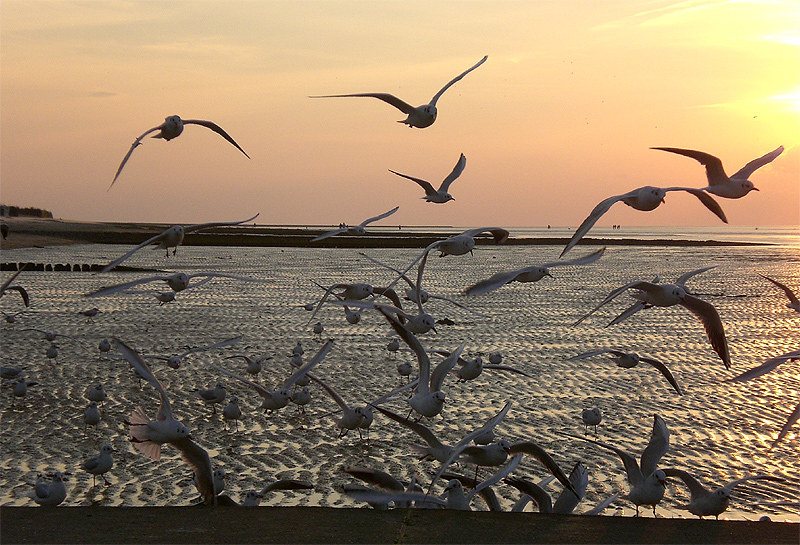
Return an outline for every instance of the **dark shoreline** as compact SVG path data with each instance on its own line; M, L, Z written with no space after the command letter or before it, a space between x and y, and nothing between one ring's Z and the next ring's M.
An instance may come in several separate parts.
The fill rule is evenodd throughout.
M373 231L361 236L340 235L312 243L310 239L327 231L328 227L300 227L245 225L242 226L209 228L200 233L188 233L182 243L187 246L287 247L314 248L424 248L433 242L450 236L452 232L438 232L433 228L424 232L399 230L395 232ZM9 218L10 233L8 240L2 241L2 249L77 243L137 245L171 226L167 224L70 222L60 220ZM597 238L585 237L578 245L635 246L673 246L686 247L709 246L769 246L765 243L698 240L624 238ZM505 245L547 245L564 246L569 242L569 236L538 237L515 237L513 233ZM490 244L492 240L490 236L478 237L477 244Z
M0 512L0 535L4 544L29 543L383 543L744 543L770 544L797 543L800 535L800 524L794 523L639 518L606 516L549 515L530 513L499 513L412 509L383 511L349 508L299 507L224 508L191 507L1 507Z

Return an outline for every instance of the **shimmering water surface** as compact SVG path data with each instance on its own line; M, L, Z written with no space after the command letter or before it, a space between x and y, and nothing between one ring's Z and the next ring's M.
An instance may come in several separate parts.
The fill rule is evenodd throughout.
M512 400L512 408L496 433L511 442L533 440L546 449L567 473L579 459L589 467L589 488L576 512L584 511L613 493L628 491L620 459L612 452L556 432L582 434L581 409L598 405L604 416L597 437L639 456L650 437L654 413L661 415L671 431L671 447L660 466L686 469L710 488L747 475L767 474L784 478L786 482L748 482L736 488L726 518L798 520L798 425L771 451L770 445L800 399L799 362L787 363L767 375L741 385L723 382L771 357L799 348L800 314L785 308L786 295L757 274L769 275L800 292L800 259L796 231L764 232L763 241L779 244L761 247L698 247L614 246L593 266L552 269L553 276L534 284L516 284L469 299L458 294L465 287L498 271L557 260L561 246L480 246L473 256L430 257L423 287L432 293L456 299L485 318L433 299L425 308L431 315L455 321L419 338L427 348L453 350L466 340L468 356L501 351L505 363L529 373L533 379L490 370L468 383L445 380L447 401L443 415L427 423L444 442L453 444ZM141 250L127 264L189 273L215 271L268 280L267 284L221 279L179 294L174 302L161 307L151 293L87 299L81 296L104 285L135 279L147 273L23 272L16 282L28 288L33 303L11 324L2 324L2 365L25 367L28 379L38 381L20 406L10 409L10 392L3 391L0 484L2 505L35 505L27 496L39 471L70 471L66 505L189 505L196 496L189 470L172 447L165 447L157 463L132 448L123 421L138 404L154 415L158 402L153 388L138 384L124 360L100 359L97 344L104 338L118 337L143 353L166 356L241 335L238 345L188 356L179 370L153 359L150 366L169 391L174 413L229 476L225 491L236 499L276 478L304 479L315 484L315 491L272 493L263 505L357 506L340 489L353 479L340 470L347 465L369 466L408 480L415 472L425 484L439 463L418 462L408 447L421 441L409 431L377 414L368 444L352 433L339 440L329 413L338 407L320 388L312 384L313 400L304 416L292 405L270 416L258 410L260 399L249 386L220 375L200 361L204 359L243 375L245 363L228 355L274 356L256 380L271 388L288 376L290 349L301 339L308 359L319 347L302 306L323 294L313 283L365 282L378 286L390 283L394 276L350 250L179 247L176 257ZM408 350L393 359L386 350L389 329L383 316L367 311L358 325L346 323L341 306L324 306L317 317L336 346L315 371L352 404L370 401L402 383L395 366L403 360L416 362ZM648 309L608 329L605 325L632 302L625 294L576 327L573 323L619 285L659 275L669 283L687 271L711 265L719 266L691 280L687 286L718 309L726 330L734 370L728 372L712 350L699 321L681 307ZM1 260L53 263L104 263L126 252L129 246L81 245L4 251ZM568 362L565 358L602 347L632 351L667 363L686 394L679 397L653 367L621 369L604 357ZM246 415L238 432L224 431L221 417L192 394L196 388L209 388L220 379L241 401ZM78 467L105 442L117 448L109 486L92 487L92 478ZM101 381L108 393L99 430L83 434L84 391ZM684 484L671 481L658 515L691 517L678 508L689 500ZM366 253L398 268L410 262L420 250L374 249ZM48 362L44 335L24 328L36 328L69 335L77 339L58 338L58 364ZM547 475L538 463L526 459L515 473L537 481ZM516 489L500 484L495 490L508 508L518 496ZM19 298L13 292L0 303L4 312L23 311ZM619 499L605 514L633 514L633 505ZM385 406L405 415L409 407L401 396ZM96 306L102 311L90 324L77 312ZM577 246L569 257L582 255L593 249ZM795 506L771 507L758 504L788 501ZM761 241L751 231L745 241Z

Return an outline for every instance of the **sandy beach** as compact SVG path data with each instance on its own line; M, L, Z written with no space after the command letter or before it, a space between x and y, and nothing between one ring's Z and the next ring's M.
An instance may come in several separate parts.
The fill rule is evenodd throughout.
M466 339L470 357L496 351L536 380L489 372L469 383L445 382L448 400L441 418L427 424L446 440L453 443L512 399L515 405L501 427L510 441L536 440L567 470L579 459L590 465L590 486L578 512L627 489L618 456L557 434L563 430L581 434L580 409L593 403L604 408L600 438L639 454L657 412L665 418L673 435L664 466L696 468L703 482L717 486L746 474L764 473L784 477L785 482L739 486L723 521L697 520L679 507L689 501L685 486L672 482L654 520L650 511L636 520L631 504L620 499L599 518L490 512L476 500L473 513L372 511L342 494L341 485L354 481L340 470L348 464L383 469L403 479L432 474L437 464L417 461L408 448L419 439L393 423L377 417L368 444L352 433L339 440L328 415L337 406L318 388L305 417L291 407L271 416L255 410L260 401L250 388L226 377L228 395L238 395L247 413L237 432L221 432L222 422L191 393L220 379L194 355L177 371L154 359L152 366L169 391L175 411L218 465L231 474L226 492L235 498L273 478L296 478L315 483L315 491L275 494L260 509L190 508L197 495L187 478L187 467L170 447L158 463L145 458L130 445L123 421L137 404L155 411L153 388L137 385L123 361L99 357L95 347L101 338L117 336L147 354L165 356L238 335L244 340L233 349L203 353L201 358L234 371L241 368L230 354L273 355L275 362L256 379L266 385L282 379L291 347L301 339L309 355L318 349L301 303L318 296L309 278L326 285L364 277L378 286L392 276L349 250L284 246L185 245L167 259L162 252L140 252L129 260L134 269L202 271L209 267L266 282L250 283L222 279L180 294L173 303L160 307L148 291L89 300L82 296L101 285L130 279L133 273L24 272L19 279L31 292L32 306L2 328L3 365L20 365L40 384L13 410L3 395L1 532L3 543L200 542L553 543L797 543L797 508L769 505L797 497L796 432L771 452L768 447L796 401L797 377L789 364L762 381L732 388L722 382L730 377L709 347L701 326L686 312L647 311L614 329L604 328L612 311L578 328L571 326L582 308L590 308L614 286L655 271L672 280L684 271L714 264L721 266L693 280L692 288L719 307L730 336L735 373L792 348L797 319L779 306L780 296L754 273L784 276L796 254L792 249L755 246L680 245L638 245L613 250L590 268L562 268L551 282L509 286L486 296L459 300L485 317L435 301L429 312L456 322L422 338L426 346L451 349ZM394 366L411 355L388 356L385 320L368 313L357 326L346 323L339 307L323 307L318 316L337 345L317 371L350 401L373 399L399 383ZM3 262L103 263L124 252L159 227L22 220L7 240L21 246L3 249ZM456 299L464 286L500 269L557 256L560 242L482 247L471 256L431 260L425 288ZM677 397L654 369L621 370L601 360L566 364L565 358L592 346L637 346L643 352L668 362L687 394ZM71 471L67 501L58 509L37 508L27 496L38 472ZM106 441L118 450L108 487L92 486L92 478L77 466ZM83 434L84 390L101 380L109 393L99 429ZM76 339L59 341L58 364L46 360L43 335L25 328L49 329ZM418 254L418 250L376 247L369 254L397 266ZM87 243L82 237L119 232L137 240L114 244ZM504 485L497 490L505 509L515 501L516 491ZM102 310L91 324L77 312L93 305ZM15 294L3 298L4 311L22 306ZM541 466L526 462L525 471L542 478ZM386 406L398 412L408 409L400 398ZM775 523L754 522L766 513ZM285 527L303 530L286 535Z
M795 523L596 517L536 514L411 510L376 511L368 509L296 508L97 508L93 507L44 509L12 508L2 507L2 543L174 543L179 544L202 543L538 543L566 544L613 543L710 544L797 544L800 525Z

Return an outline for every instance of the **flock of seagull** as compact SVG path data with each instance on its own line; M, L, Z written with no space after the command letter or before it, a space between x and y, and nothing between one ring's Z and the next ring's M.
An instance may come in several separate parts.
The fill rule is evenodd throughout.
M336 346L333 339L325 341L314 356L305 363L300 341L292 352L293 373L272 390L254 380L268 357L257 359L241 354L227 357L245 359L248 378L207 361L203 363L223 375L249 386L261 399L261 409L270 414L294 402L302 411L311 398L309 387L317 384L338 406L331 415L341 438L350 432L368 435L376 413L415 434L425 444L412 447L419 460L433 460L441 464L426 488L415 478L405 483L380 470L350 465L344 471L371 486L351 484L344 489L349 496L378 508L417 506L431 508L472 509L471 501L479 495L490 509L501 509L492 487L502 482L521 491L514 511L533 501L540 512L571 513L583 496L589 479L586 467L579 461L568 476L547 452L531 440L510 444L493 433L510 409L510 402L486 423L451 446L443 443L430 426L445 407L444 381L449 375L468 382L487 368L525 375L523 371L502 364L501 354L491 354L488 363L463 357L466 341L452 351L428 350L417 337L436 330L436 321L423 309L429 298L438 298L470 310L459 302L429 293L422 288L426 264L431 251L443 256L461 256L472 252L479 238L490 236L496 245L507 241L510 232L500 227L480 227L431 243L401 271L366 255L374 263L393 271L396 279L382 288L365 283L336 283L325 288L320 299L305 306L312 322L323 305L343 306L348 323L357 324L363 311L380 313L394 336L388 346L390 354L399 350L403 342L417 359L416 376L407 361L398 366L398 371L408 382L368 403L353 404L312 372ZM126 420L131 444L144 455L158 462L164 444L175 448L190 467L203 504L256 506L268 490L306 489L314 485L300 481L280 481L247 493L241 505L222 493L225 472L212 467L210 456L173 413L168 393L149 366L147 359L162 359L175 370L186 355L236 344L238 337L171 356L145 355L122 339L104 340L98 349L128 362L136 376L157 392L160 406L153 417L137 405ZM635 505L637 517L641 506L656 508L663 498L668 478L680 479L692 495L686 510L700 517L720 515L728 507L732 490L741 482L782 480L768 475L747 476L710 491L683 468L659 468L660 459L669 449L669 430L663 418L656 413L650 439L637 462L635 457L610 443L566 433L562 435L611 450L620 457L631 489L622 497ZM725 214L713 196L738 200L756 189L748 177L783 153L783 146L750 162L730 177L717 157L699 151L664 147L652 148L692 158L706 166L707 187L642 187L602 200L577 229L559 257L570 251L617 201L640 211L651 211L663 203L668 192L688 191L726 224ZM672 284L657 278L634 281L618 287L574 325L624 293L636 301L608 325L616 324L645 309L681 305L699 320L716 355L728 370L732 364L722 320L714 306L691 293L685 283L713 266L685 273ZM89 298L135 293L151 293L164 305L174 300L177 295L221 277L250 282L266 282L246 277L207 272L152 275L116 285L104 286L85 295ZM500 272L464 288L462 294L471 298L499 289L512 282L538 282L558 267L590 265L603 257L604 248L574 259L557 261ZM387 92L315 96L310 98L372 97L386 102L408 115L399 122L419 129L431 126L437 118L437 103L445 91L487 61L487 56L440 88L428 104L414 107ZM238 225L254 221L257 215L244 220L172 227L148 239L103 267L101 274L114 269L141 249L155 244L174 256L186 233L214 227ZM171 116L136 139L121 162L109 190L145 136L167 140L178 137L188 123L211 129L249 157L230 135L214 122ZM642 362L656 368L679 396L684 392L665 364L618 348L588 351L570 358L574 360L609 354L619 367L630 369ZM222 419L235 427L242 415L237 396L226 401L225 385L221 381L212 388L197 390L196 396L214 410L223 403ZM425 190L425 201L442 205L454 199L449 189L467 165L464 154L437 190L430 182L391 170L396 175L413 181ZM57 471L50 481L40 477L30 495L38 505L60 505L67 496L64 473ZM102 445L98 455L82 462L81 469L109 485L105 475L113 469L113 446ZM346 224L313 238L313 242L340 235L363 235L368 225L393 215L399 206L351 226ZM22 399L33 385L20 367L1 368L14 399ZM776 357L730 380L745 381L763 375L785 362L800 358L800 349ZM525 456L532 458L552 475L539 484L512 474ZM101 418L98 406L106 398L101 383L87 390L86 426L96 425ZM21 269L0 287L0 297L16 290L27 308L31 301L25 288L14 283ZM602 423L602 412L596 407L583 410L582 419L587 428ZM763 276L787 294L790 309L800 312L797 296L779 281ZM543 487L554 478L565 488L554 502ZM799 404L772 445L781 440L800 416ZM383 406L404 399L408 406L405 416ZM451 471L453 463L475 468L472 476L459 475ZM616 494L587 513L599 513L620 495ZM432 492L439 479L447 480L442 497ZM403 308L398 285L414 309ZM40 330L52 344L60 334ZM320 338L325 328L318 321L313 330ZM491 476L481 477L481 468L491 468ZM98 313L96 308L85 312L88 320ZM430 356L443 358L434 366ZM146 288L155 283L160 289Z

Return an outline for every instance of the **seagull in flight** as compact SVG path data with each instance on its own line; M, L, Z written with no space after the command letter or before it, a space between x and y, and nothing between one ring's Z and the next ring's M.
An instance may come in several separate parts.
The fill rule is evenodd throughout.
M174 248L173 255L177 253L177 248L183 241L185 234L203 229L225 226L234 226L249 222L257 218L259 214L245 220L230 222L214 222L197 224L185 226L177 225L172 226L161 233L150 238L140 244L124 255L108 264L99 272L104 273L109 271L126 260L139 250L151 244L158 244L159 247L166 250L166 256L169 257L169 248Z
M210 121L191 119L181 119L177 114L166 118L162 124L148 130L136 139L122 161L109 188L113 187L123 168L132 154L135 148L142 145L142 139L149 134L158 131L160 131L151 138L159 138L168 141L179 136L184 129L184 125L193 124L203 126L210 129L220 135L242 152L245 156L249 158L249 156L235 141L229 134L216 124Z
M724 222L728 223L724 212L716 201L702 189L683 187L671 187L663 188L651 186L643 186L623 194L609 197L600 202L576 230L569 242L561 253L561 258L581 240L603 215L616 203L620 201L636 210L645 211L652 211L665 202L666 193L672 191L685 191L694 195L712 212Z
M396 212L399 208L398 206L390 210L381 214L367 219L355 226L349 226L343 223L343 227L329 231L312 239L311 242L315 242L344 233L351 235L356 235L360 236L366 234L366 226L372 223L390 216Z
M441 96L447 89L488 60L488 56L484 56L480 61L453 79L435 94L429 103L416 107L414 107L393 95L386 93L363 93L332 95L312 96L309 98L333 98L356 97L372 97L383 101L395 107L407 115L406 119L397 121L407 125L411 128L424 128L428 127L434 123L437 117L437 112L436 103Z
M433 203L442 204L455 199L448 191L450 186L462 173L466 165L466 158L462 152L457 163L452 171L442 182L438 190L434 188L430 182L400 173L390 169L389 171L399 176L413 181L422 187L425 192L425 196L420 198Z
M646 363L659 370L672 386L679 395L683 395L681 388L665 364L656 360L645 357L641 357L635 353L629 353L617 350L609 349L602 349L584 353L568 358L564 361L570 361L587 358L607 353L611 354L611 361L616 362L618 366L627 369L635 367L640 363Z
M598 260L604 254L605 246L599 250L577 259L571 260L559 261L532 266L510 271L499 272L487 279L478 282L464 289L463 294L465 295L472 296L490 292L512 282L536 282L547 276L552 278L549 269L554 267L584 265L592 263Z
M712 491L706 488L694 477L686 471L673 468L665 468L664 473L669 477L676 477L681 479L689 489L691 494L689 504L682 507L700 518L712 515L718 520L720 514L728 508L731 495L735 487L745 482L753 480L765 480L781 482L785 479L764 475L749 476L732 481Z
M741 169L728 178L725 172L721 160L713 155L700 151L686 149L666 147L653 147L652 149L670 152L692 158L698 161L706 167L706 173L709 185L701 189L723 198L735 199L742 198L750 192L758 190L748 178L759 168L771 162L784 151L784 146L780 146L774 150L749 162Z
M170 444L179 451L182 458L193 470L196 483L204 504L216 504L212 468L208 452L194 442L187 428L174 418L169 399L162 384L153 374L145 360L134 350L118 339L114 343L124 358L140 376L156 389L160 398L160 404L155 420L150 420L140 405L136 407L125 424L129 424L131 440L137 450L156 461L160 459L161 445L165 443Z

